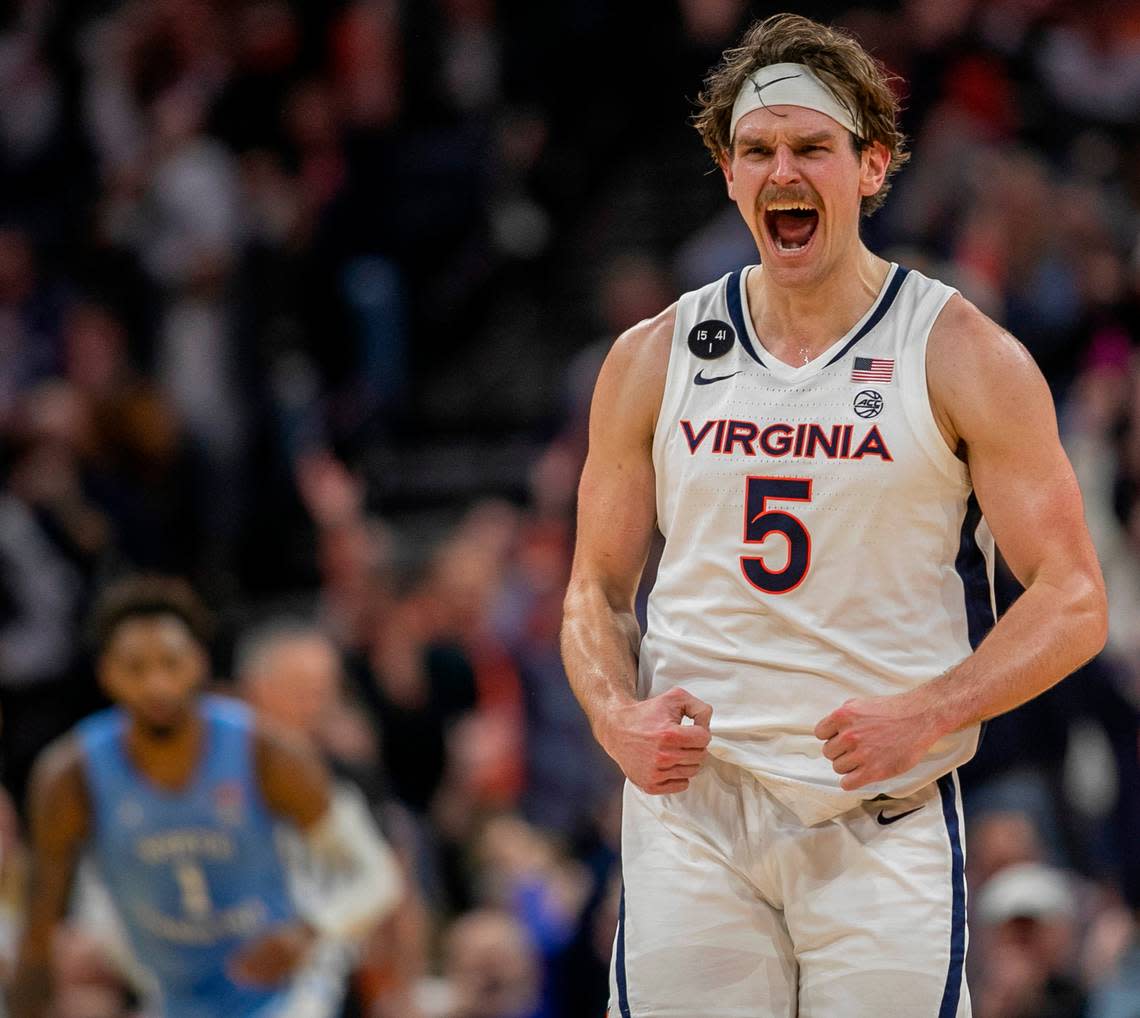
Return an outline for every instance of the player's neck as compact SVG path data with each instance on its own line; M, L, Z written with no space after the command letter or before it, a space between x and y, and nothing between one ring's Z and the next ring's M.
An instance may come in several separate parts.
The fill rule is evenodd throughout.
M889 269L889 263L873 254L860 243L852 257L822 278L802 287L787 287L761 269L750 274L748 281L749 307L757 335L766 350L780 361L798 366L816 358L847 333L866 313L880 293Z
M156 735L134 721L128 725L125 734L125 748L132 765L154 784L170 791L181 791L192 781L203 751L204 724L198 712L193 709L186 720L168 734Z

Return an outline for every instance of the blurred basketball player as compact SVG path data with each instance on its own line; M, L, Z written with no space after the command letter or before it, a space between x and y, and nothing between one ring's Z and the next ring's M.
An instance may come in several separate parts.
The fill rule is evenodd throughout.
M887 75L852 38L801 17L781 14L756 24L707 79L696 122L756 243L762 263L711 283L619 337L596 384L563 643L567 671L598 739L627 775L623 824L624 895L612 966L611 1015L684 1018L968 1016L962 969L966 943L961 817L955 768L974 754L980 723L1042 692L1100 650L1105 638L1105 595L1073 474L1059 443L1050 393L1025 349L949 287L873 255L860 240L859 219L877 207L905 156ZM634 618L633 593L656 526L666 540L643 641ZM993 537L1027 591L995 626L991 588Z
M32 873L25 932L9 999L13 1018L41 1018L51 996L49 956L53 931L65 913L79 855L89 849L127 930L135 956L152 972L161 992L160 1010L168 1018L321 1015L305 975L310 948L318 939L351 938L365 932L399 892L387 856L370 825L352 822L331 806L329 777L312 751L254 723L243 705L200 693L209 673L203 609L190 590L177 580L134 577L106 590L93 619L100 682L117 707L82 722L74 732L47 750L35 768L30 801ZM334 891L300 911L292 898L274 833L280 822L300 831L311 855L341 875Z

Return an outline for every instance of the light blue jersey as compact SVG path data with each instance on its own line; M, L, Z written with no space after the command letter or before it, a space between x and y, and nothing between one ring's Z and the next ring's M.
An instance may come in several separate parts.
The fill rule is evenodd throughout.
M254 768L252 716L241 704L206 696L199 707L206 726L202 757L187 787L175 793L158 787L136 769L127 756L124 739L127 717L121 709L110 709L85 720L78 728L93 816L92 853L127 928L137 957L156 977L161 988L164 1018L238 1018L271 1011L282 991L257 989L236 984L226 976L226 964L237 948L273 926L293 920L295 913L274 836L274 822L263 800Z

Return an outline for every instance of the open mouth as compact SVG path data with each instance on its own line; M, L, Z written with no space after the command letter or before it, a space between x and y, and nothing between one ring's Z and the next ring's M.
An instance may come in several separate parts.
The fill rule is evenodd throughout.
M780 203L769 207L764 214L765 224L777 250L783 253L793 253L803 250L810 244L819 222L819 212L805 204L784 204Z

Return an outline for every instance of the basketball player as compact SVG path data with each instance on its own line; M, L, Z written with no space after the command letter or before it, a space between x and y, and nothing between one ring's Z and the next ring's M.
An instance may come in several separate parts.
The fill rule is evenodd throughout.
M966 942L961 809L954 769L973 755L981 723L1041 693L1099 651L1105 639L1105 596L1075 480L1060 445L1048 388L1024 348L950 288L876 256L860 242L859 216L874 210L905 155L886 74L852 38L801 17L780 14L755 25L708 78L696 122L756 243L762 263L711 283L619 337L596 383L563 645L569 677L599 740L627 775L623 819L624 894L612 965L610 1016L667 1018L951 1018L971 1013L962 973ZM995 626L991 590L994 537L1026 591ZM642 640L632 601L655 526L666 540Z
M389 857L371 826L348 819L331 807L329 777L312 752L254 724L246 707L200 693L208 674L202 607L180 581L138 577L108 588L93 617L99 679L117 707L89 719L46 752L36 767L29 800L33 869L24 937L10 996L12 1018L42 1018L51 996L50 950L53 931L67 910L69 891L81 852L89 849L127 930L135 956L158 981L165 1018L320 1015L304 970L313 941L354 937L367 931L400 892ZM290 895L274 832L280 822L300 831L312 856L340 878L336 888L301 914Z

